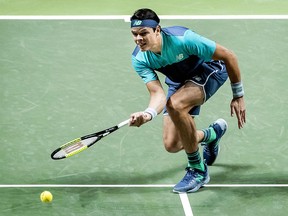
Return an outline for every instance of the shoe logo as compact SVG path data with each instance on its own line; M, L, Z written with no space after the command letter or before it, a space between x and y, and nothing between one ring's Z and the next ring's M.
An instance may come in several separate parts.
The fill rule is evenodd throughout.
M184 55L182 54L178 54L180 55L176 55L176 61L179 61L183 59Z

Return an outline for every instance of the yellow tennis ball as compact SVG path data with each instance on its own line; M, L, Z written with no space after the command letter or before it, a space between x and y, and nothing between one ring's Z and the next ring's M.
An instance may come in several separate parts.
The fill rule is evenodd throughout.
M41 201L45 203L47 203L52 202L53 198L53 194L52 196L51 192L47 191L43 191L40 196Z

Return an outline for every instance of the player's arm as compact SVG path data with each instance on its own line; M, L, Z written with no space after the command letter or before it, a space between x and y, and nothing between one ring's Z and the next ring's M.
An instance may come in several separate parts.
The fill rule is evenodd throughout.
M216 48L212 58L216 60L223 60L225 63L227 70L229 78L230 79L233 93L233 98L230 105L231 109L231 116L233 116L235 112L238 120L238 127L241 128L243 127L246 120L245 105L243 96L244 94L243 86L242 85L240 69L239 69L237 57L232 51L218 44L216 44Z
M166 98L165 93L161 84L159 80L155 80L147 83L146 86L149 92L150 96L150 101L148 107L149 108L154 109L157 113L158 114L162 112L166 103ZM154 117L156 116L152 116L150 117Z
M212 57L215 60L223 60L225 63L229 77L231 83L236 83L241 81L241 75L240 70L238 64L237 56L230 50L218 44L216 44L216 48L214 53Z
M166 97L162 86L159 80L155 80L147 83L146 82L146 86L150 95L150 99L148 107L144 111L138 112L131 114L130 119L130 126L136 126L138 127L145 123L149 121L153 118L163 110L166 102Z

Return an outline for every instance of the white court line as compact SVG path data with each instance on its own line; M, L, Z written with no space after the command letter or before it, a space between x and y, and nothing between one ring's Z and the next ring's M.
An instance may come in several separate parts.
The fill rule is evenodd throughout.
M44 187L51 188L161 188L172 187L175 185L168 185L164 184L154 185L140 185L134 184L136 185L124 184L115 185L89 184L83 184L85 185L79 184L2 184L1 183L0 188L40 188Z
M146 184L148 185L142 184L125 184L113 185L91 184L0 184L0 188L53 188L170 188L174 186L175 185L169 184L162 184L152 185ZM250 187L259 188L288 187L288 184L208 184L203 187L218 188L241 188Z
M184 210L185 216L193 216L193 214L192 207L191 207L187 193L181 193L179 194L182 205Z
M288 187L288 184L211 184L209 185L210 184L203 186L205 187L215 187L213 188L221 187L232 188L232 187L236 188L234 187L243 188L248 187L261 188L265 188L269 187L267 188L276 187Z
M1 15L0 20L123 20L128 23L130 19L130 15ZM160 19L167 20L174 20L176 19L187 20L238 20L275 20L284 20L288 19L288 15L159 15Z
M107 185L91 184L87 185L75 184L2 184L1 183L0 188L171 188L175 185L165 184L151 185L131 184ZM218 188L245 188L243 187L252 188L250 187L259 188L271 188L288 187L288 184L207 184L209 185L205 185L205 187ZM189 200L187 193L181 193L183 194L179 194L179 195L185 215L186 216L193 216L193 212Z
M160 19L175 19L202 20L222 20L241 19L239 20L248 19L248 20L255 19L288 19L288 15L163 15L158 17L160 17Z

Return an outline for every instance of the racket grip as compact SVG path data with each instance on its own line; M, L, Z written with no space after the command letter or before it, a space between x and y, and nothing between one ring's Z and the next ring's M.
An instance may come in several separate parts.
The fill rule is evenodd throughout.
M124 126L128 124L130 120L131 119L128 119L122 122L117 125L118 127L119 128Z

